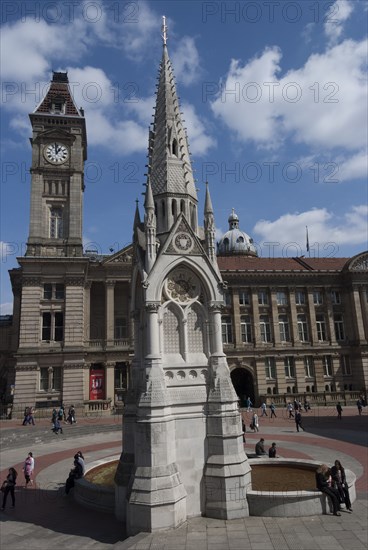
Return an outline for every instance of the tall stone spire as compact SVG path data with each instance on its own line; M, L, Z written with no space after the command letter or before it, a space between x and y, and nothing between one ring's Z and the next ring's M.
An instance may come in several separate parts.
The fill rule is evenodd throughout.
M146 239L146 258L145 265L147 273L149 273L153 266L156 258L156 223L155 208L152 191L151 185L149 179L148 181L145 196L145 219L144 219Z
M213 208L209 190L208 182L206 182L206 193L205 197L204 218L205 242L205 249L208 256L211 261L214 262L216 261L215 243L215 226Z
M183 213L194 231L198 232L197 209L197 196L188 147L187 133L183 125L172 67L167 48L167 29L165 18L162 26L163 52L159 73L157 95L153 125L149 137L149 156L148 177L151 183L157 214L157 234L161 235L169 232L179 213Z

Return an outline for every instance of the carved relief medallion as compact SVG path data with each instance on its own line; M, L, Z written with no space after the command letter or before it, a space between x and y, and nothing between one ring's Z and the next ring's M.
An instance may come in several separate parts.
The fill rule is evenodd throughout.
M197 299L200 293L200 283L196 276L189 271L184 269L175 269L169 276L165 282L165 292L168 298L180 303L183 304L191 302Z

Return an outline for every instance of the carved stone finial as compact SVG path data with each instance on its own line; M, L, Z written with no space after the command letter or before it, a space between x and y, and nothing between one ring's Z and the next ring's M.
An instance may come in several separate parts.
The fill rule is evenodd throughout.
M167 32L166 17L164 16L162 16L162 26L161 31L162 29L162 34L163 44L166 45L167 43Z

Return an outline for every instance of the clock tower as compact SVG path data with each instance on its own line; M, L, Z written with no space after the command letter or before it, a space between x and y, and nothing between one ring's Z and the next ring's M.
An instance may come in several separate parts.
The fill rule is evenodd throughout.
M33 132L31 140L32 149L30 225L26 256L70 257L82 255L82 214L84 183L84 164L87 154L86 128L83 110L76 107L70 88L67 73L55 72L46 96L30 116Z

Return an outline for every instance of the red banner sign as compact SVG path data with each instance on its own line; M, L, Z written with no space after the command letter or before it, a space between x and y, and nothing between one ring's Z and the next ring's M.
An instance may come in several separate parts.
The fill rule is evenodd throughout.
M105 399L105 371L102 369L98 369L90 371L90 400L94 400Z

